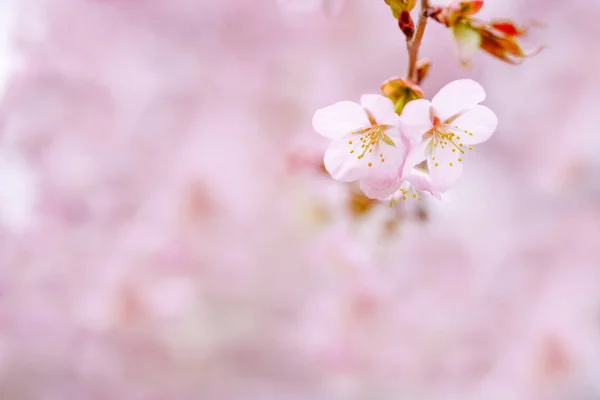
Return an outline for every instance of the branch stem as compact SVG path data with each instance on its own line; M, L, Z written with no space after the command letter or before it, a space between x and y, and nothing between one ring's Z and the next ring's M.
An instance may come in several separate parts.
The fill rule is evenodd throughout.
M423 38L428 19L427 11L430 7L429 0L421 0L421 6L415 34L411 40L407 40L407 48L409 56L407 78L409 80L416 81L415 73L416 65L418 58L419 49Z

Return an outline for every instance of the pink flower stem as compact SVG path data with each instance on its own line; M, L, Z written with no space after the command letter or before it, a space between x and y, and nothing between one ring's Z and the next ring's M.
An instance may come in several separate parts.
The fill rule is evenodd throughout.
M407 48L409 56L408 72L406 78L409 80L416 81L415 72L416 74L415 67L418 60L418 54L428 20L427 10L429 9L429 0L421 0L421 6L415 34L412 40L407 40Z

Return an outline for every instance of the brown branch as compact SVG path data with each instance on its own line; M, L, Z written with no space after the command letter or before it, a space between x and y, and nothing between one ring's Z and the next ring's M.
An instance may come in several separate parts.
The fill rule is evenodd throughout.
M409 56L408 70L406 78L411 81L415 81L415 67L418 60L418 54L428 20L427 10L429 9L429 0L421 0L421 8L419 13L419 17L416 29L416 32L412 40L407 40L407 48Z

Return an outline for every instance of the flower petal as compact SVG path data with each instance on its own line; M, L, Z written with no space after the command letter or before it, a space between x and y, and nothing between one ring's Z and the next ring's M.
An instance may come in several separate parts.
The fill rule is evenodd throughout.
M376 95L371 94L361 96L361 105L365 108L374 116L377 123L380 124L384 124L394 126L399 124L399 117L396 113L394 103L388 98L381 95Z
M340 139L350 135L354 131L370 126L367 114L362 106L356 103L348 101L339 102L316 111L313 117L313 127L315 131L324 136L333 139Z
M368 172L365 178L361 180L361 189L367 197L375 199L386 199L398 190L401 185L400 176L405 163L407 151L403 143L398 142L396 148L380 142L374 149L374 153L369 153L369 158L365 157L366 163L371 163L371 167L368 167Z
M368 198L382 200L387 198L395 193L400 187L401 183L396 175L396 177L390 176L370 176L360 181L360 189Z
M402 112L400 119L401 130L405 137L409 139L413 145L421 142L424 133L433 127L430 111L431 107L431 103L424 99L420 99L408 102Z
M395 140L396 146L394 147L382 142L378 143L374 150L374 153L369 153L372 157L371 161L378 170L387 172L390 171L396 175L396 176L400 174L401 170L405 163L407 154L407 149L399 139Z
M479 83L469 79L463 79L454 81L448 84L441 89L432 100L432 104L437 113L439 118L443 121L462 112L465 112L474 107L485 99L485 91Z
M356 152L350 155L350 151L354 148L345 140L333 140L325 153L324 160L325 168L334 179L343 182L350 182L355 181L364 177L367 175L367 164L362 160L358 159Z
M497 128L498 120L494 112L482 105L479 105L462 115L453 122L451 126L458 127L461 142L467 145L472 145L481 143L488 140Z
M446 146L443 148L437 147L434 154L434 157L428 157L427 162L428 168L431 174L432 186L435 192L441 193L446 191L456 184L460 177L463 171L462 154L458 151L453 152L452 149L455 149L451 146Z
M415 146L413 146L407 156L405 167L405 171L412 171L413 167L425 160L426 160L427 156L427 152L429 147L431 143L431 139L427 139L422 141Z
M433 196L441 200L441 193L433 186L431 174L426 171L416 168L410 168L406 173L403 179L413 186L417 190L423 192L428 192Z

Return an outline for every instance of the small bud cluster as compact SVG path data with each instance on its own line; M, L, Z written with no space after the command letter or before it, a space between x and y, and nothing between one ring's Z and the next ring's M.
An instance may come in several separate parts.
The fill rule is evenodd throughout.
M479 49L503 61L513 64L519 64L526 58L536 54L543 49L542 45L528 52L524 50L519 40L527 35L530 27L520 26L509 20L496 20L486 21L474 18L484 5L484 0L464 0L451 3L445 7L432 7L427 10L428 15L433 19L451 29L455 40L461 61L464 65L468 65L471 58Z

